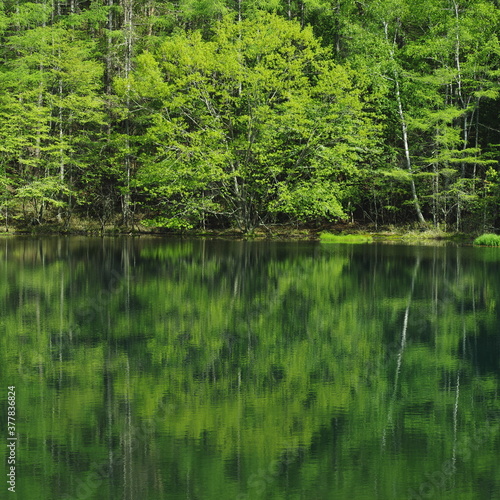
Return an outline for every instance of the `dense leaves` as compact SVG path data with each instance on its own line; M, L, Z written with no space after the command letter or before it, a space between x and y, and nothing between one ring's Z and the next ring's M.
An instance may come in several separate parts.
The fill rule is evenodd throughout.
M348 185L356 181L358 167L370 152L370 137L374 132L348 70L332 63L309 29L302 30L298 24L285 21L275 16L260 16L255 20L235 24L227 20L217 25L210 41L205 41L199 33L175 35L163 43L154 54L147 52L137 57L137 69L128 81L116 82L121 93L129 92L140 121L151 123L143 135L145 151L137 183L161 204L162 216L170 215L170 220L184 218L193 222L209 214L229 216L244 231L284 214L290 214L300 220L333 219L344 215L341 202Z
M3 4L0 14L0 58L0 214L7 224L13 218L28 223L54 222L67 228L78 218L93 220L102 228L110 224L162 226L177 229L214 226L252 231L256 226L287 222L314 224L350 219L378 224L414 222L459 230L493 229L497 226L498 176L498 142L499 8L487 0L394 0L387 2L278 1L240 0L161 2L120 2Z

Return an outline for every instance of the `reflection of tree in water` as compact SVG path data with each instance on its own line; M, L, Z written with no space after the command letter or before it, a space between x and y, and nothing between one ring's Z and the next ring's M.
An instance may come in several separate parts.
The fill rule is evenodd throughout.
M388 492L419 484L427 471L437 470L439 463L453 455L471 430L498 416L498 373L493 365L481 365L481 357L495 342L497 289L493 269L496 264L471 255L471 249L329 245L293 243L140 239L55 239L34 241L11 239L1 249L2 280L0 284L0 301L5 347L1 354L5 377L17 377L26 389L18 402L26 418L27 476L45 459L45 489L53 498L75 490L77 477L84 477L93 462L107 463L110 474L104 482L109 491L126 489L130 497L140 493L153 499L162 488L176 495L206 487L207 498L216 497L222 484L226 492L219 498L235 498L240 491L252 495L252 475L264 470L265 491L272 497L284 488L305 488L318 498L328 498L327 491L356 491L361 499L364 489L378 487L371 498L391 498ZM485 468L494 462L495 442L489 440L477 451ZM456 487L476 482L478 472L472 466L469 474L456 477ZM134 429L149 424L149 431L137 439ZM295 459L277 464L285 451Z

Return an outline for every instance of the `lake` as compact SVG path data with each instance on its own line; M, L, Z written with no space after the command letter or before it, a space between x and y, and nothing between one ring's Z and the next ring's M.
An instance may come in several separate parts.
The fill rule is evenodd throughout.
M233 241L147 238L13 238L0 239L0 359L2 436L7 436L7 388L15 386L15 497L25 500L151 500L174 499L207 500L330 500L500 499L500 355L500 249L449 246L347 245L310 242ZM0 458L5 465L10 452L5 437ZM5 479L0 498L9 498Z

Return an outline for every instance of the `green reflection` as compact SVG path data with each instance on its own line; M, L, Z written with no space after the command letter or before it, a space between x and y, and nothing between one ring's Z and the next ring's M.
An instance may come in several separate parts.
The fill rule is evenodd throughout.
M56 238L37 240L20 238L3 241L0 249L1 381L17 387L19 444L18 493L22 499L297 499L317 499L498 498L499 405L498 262L487 249L369 245L145 239L100 239Z

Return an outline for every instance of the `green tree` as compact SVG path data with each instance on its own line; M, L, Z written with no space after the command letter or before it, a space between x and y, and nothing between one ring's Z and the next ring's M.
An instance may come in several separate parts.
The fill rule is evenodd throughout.
M462 3L454 1L441 3L435 8L429 28L429 36L415 41L407 46L407 53L420 73L414 77L420 80L425 91L424 105L415 117L416 128L424 132L427 144L422 150L425 161L433 166L432 211L435 225L440 222L449 223L452 214L455 228L460 231L464 214L474 212L479 200L478 181L485 176L486 168L493 162L483 155L483 149L488 146L481 140L479 127L484 125L481 118L484 106L489 106L498 96L498 86L494 79L498 65L498 35L499 11L491 3L480 1Z
M235 23L229 17L216 26L214 38L206 42L198 32L178 35L166 40L155 54L147 52L137 57L138 66L130 81L122 80L116 84L123 95L129 85L137 108L145 111L152 123L144 137L145 145L138 181L144 188L146 194L162 200L166 224L194 223L207 215L222 216L246 231L287 214L302 221L320 218L332 220L345 216L342 203L348 201L349 188L357 179L375 135L351 71L328 60L328 51L322 48L310 29L301 29L299 23L285 21L274 15L261 15L254 19Z
M43 221L46 205L57 206L59 218L70 216L72 198L75 194L83 169L89 167L81 162L79 153L95 141L95 136L103 122L103 101L98 94L102 77L102 65L93 60L95 45L92 40L82 39L81 32L62 23L52 25L32 26L24 30L15 30L16 17L12 15L10 22L13 29L7 40L4 50L5 64L0 76L5 93L0 97L0 135L2 139L2 149L3 163L10 174L11 186L18 190L16 195L31 212L33 221L39 223ZM29 20L32 13L39 13L39 7L34 5L33 10L24 11L25 18ZM50 12L42 12L48 16Z

